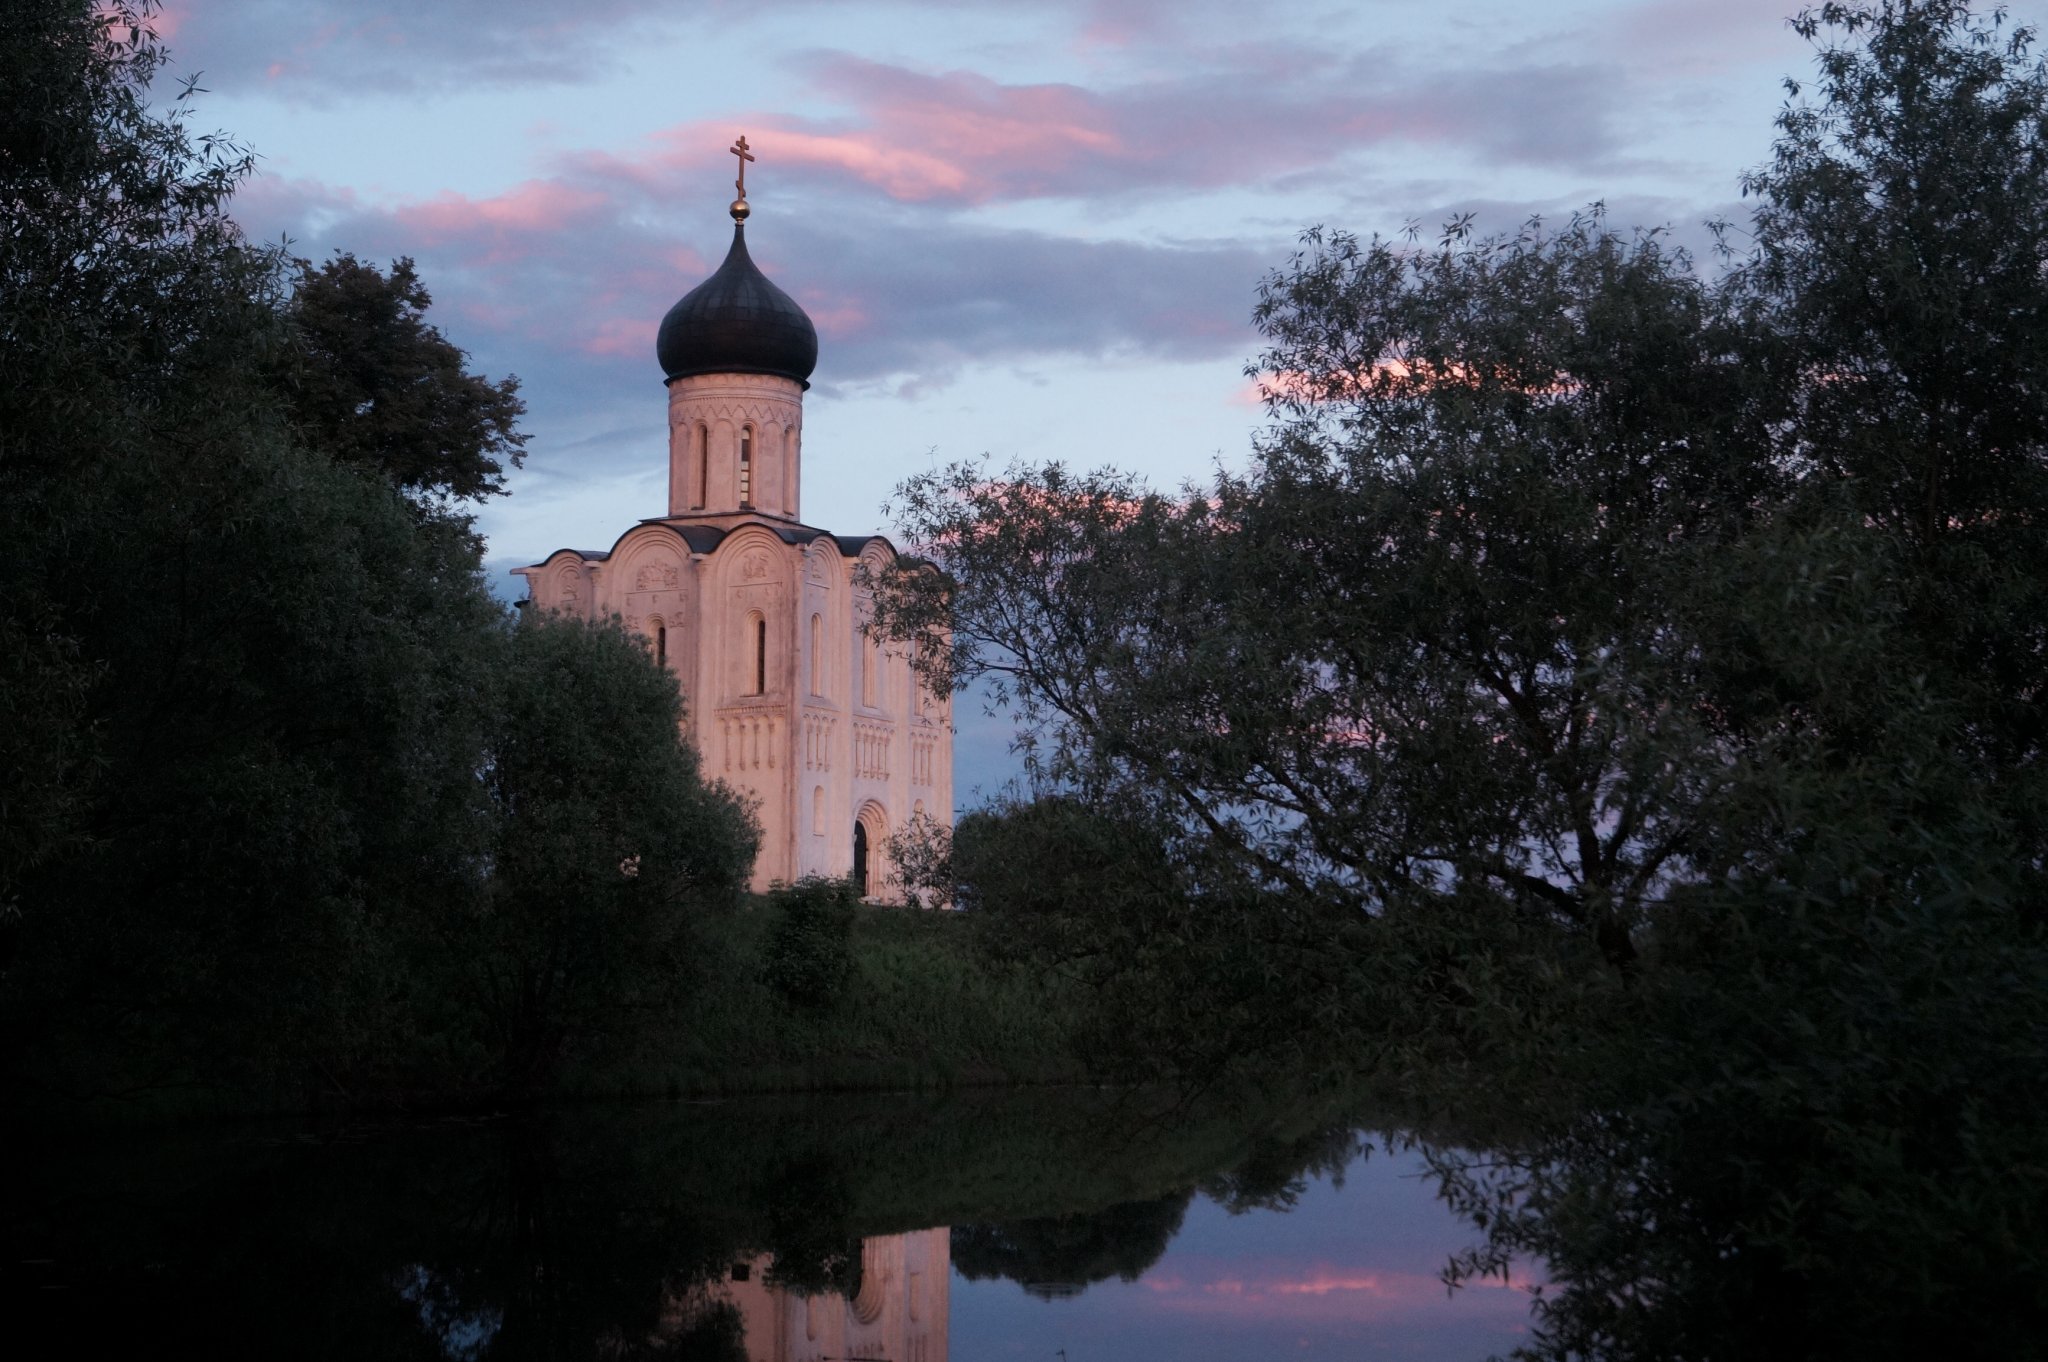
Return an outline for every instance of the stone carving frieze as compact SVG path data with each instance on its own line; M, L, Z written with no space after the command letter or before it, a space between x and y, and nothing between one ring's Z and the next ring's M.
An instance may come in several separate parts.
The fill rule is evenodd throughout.
M671 561L657 560L643 565L638 571L635 580L635 590L642 591L674 589L679 586L680 577L677 565Z
M764 550L756 549L749 552L742 557L740 565L740 575L745 581L754 582L764 580L769 574L771 567L769 556Z
M729 421L735 424L751 422L759 426L799 426L793 419L795 403L787 401L736 402L729 399L694 399L684 396L671 405L672 423Z

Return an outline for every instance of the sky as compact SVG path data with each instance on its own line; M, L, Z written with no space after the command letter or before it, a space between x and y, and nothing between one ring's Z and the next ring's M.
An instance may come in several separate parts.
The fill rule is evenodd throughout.
M198 124L231 132L262 158L235 211L249 232L317 260L342 249L379 262L411 255L436 300L429 315L487 376L518 375L528 407L529 458L478 517L496 590L517 592L508 570L564 546L600 548L665 504L665 399L653 341L661 314L716 266L729 242L735 136L749 138L750 252L817 322L821 355L805 411L803 518L836 533L887 532L890 489L933 463L979 457L1120 466L1167 488L1246 461L1263 416L1244 371L1261 344L1249 320L1257 286L1313 224L1392 236L1470 211L1483 232L1604 203L1616 224L1667 227L1681 242L1704 244L1706 220L1745 218L1736 177L1766 157L1786 75L1810 76L1812 53L1785 23L1794 0L1298 0L1006 0L168 0L157 24L177 76L198 75ZM962 707L960 790L994 779L1006 736Z

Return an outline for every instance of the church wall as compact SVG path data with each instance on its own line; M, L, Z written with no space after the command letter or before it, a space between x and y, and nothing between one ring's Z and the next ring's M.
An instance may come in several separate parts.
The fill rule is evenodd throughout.
M684 699L684 736L697 746L706 778L724 781L755 800L763 837L751 884L757 890L807 875L847 876L853 872L855 822L869 829L871 897L894 896L885 843L921 812L949 823L952 803L950 705L920 694L907 650L870 643L861 632L870 604L853 586L856 567L829 537L791 546L765 526L740 524L708 556L693 554L666 526L646 525L624 535L607 559L589 561L567 550L523 572L535 607L591 619L617 614L676 677ZM863 556L874 567L887 562L887 547L870 543ZM756 622L766 625L766 657L761 657Z
M752 886L763 891L774 881L794 878L795 804L796 777L792 760L800 736L796 730L796 584L798 551L763 529L741 528L722 542L711 557L706 602L699 627L703 650L711 664L705 677L705 711L715 721L702 730L707 775L725 780L756 798L761 844Z
M950 1301L950 1229L937 1227L861 1240L861 1287L853 1299L834 1291L808 1297L768 1283L773 1255L760 1255L737 1267L718 1292L741 1313L748 1362L845 1362L849 1359L886 1359L890 1362L946 1362L949 1349Z
M700 645L697 573L685 548L664 530L644 529L625 536L605 565L599 603L606 612L622 615L627 628L642 639L649 652L682 684L692 675ZM692 703L694 692L685 687L684 734L701 746L701 735Z
M851 850L838 845L850 835L851 815L843 796L846 654L846 583L839 553L829 540L820 540L806 551L796 634L804 661L800 705L800 780L797 793L796 865L798 875L843 875L850 866ZM834 852L844 850L844 867Z

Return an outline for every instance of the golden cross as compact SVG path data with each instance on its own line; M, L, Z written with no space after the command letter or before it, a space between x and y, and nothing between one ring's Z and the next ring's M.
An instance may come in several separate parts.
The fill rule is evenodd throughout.
M749 151L746 137L742 134L728 151L739 158L739 176L735 183L739 199L745 199L744 175L746 163L757 160Z

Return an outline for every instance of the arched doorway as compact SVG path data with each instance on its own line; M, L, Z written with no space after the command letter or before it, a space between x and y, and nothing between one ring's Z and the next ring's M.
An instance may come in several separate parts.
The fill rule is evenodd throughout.
M871 799L863 803L857 813L854 834L853 878L857 895L863 899L878 898L892 892L887 853L890 831L887 814L880 803Z

